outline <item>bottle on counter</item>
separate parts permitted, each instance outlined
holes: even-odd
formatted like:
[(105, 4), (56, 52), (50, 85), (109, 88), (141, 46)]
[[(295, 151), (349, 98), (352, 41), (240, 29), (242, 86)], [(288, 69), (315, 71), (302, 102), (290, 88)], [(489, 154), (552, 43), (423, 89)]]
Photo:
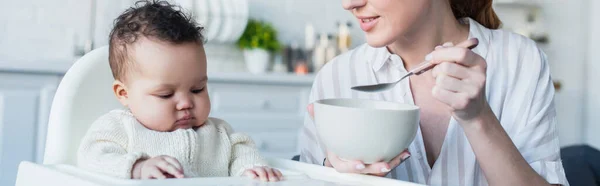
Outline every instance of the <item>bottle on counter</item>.
[(316, 37), (313, 25), (311, 23), (307, 23), (305, 27), (305, 42), (303, 50), (301, 51), (303, 60), (306, 62), (306, 65), (308, 72), (314, 72), (314, 58), (312, 57), (314, 52), (315, 46)]
[(274, 57), (273, 72), (278, 73), (286, 73), (288, 72), (288, 68), (287, 65), (284, 60), (283, 55), (279, 54), (275, 55)]
[(316, 73), (327, 61), (326, 55), (328, 47), (329, 47), (329, 40), (326, 34), (323, 33), (319, 35), (319, 41), (313, 52), (313, 68)]
[(340, 52), (335, 44), (334, 39), (334, 35), (332, 34), (327, 35), (328, 45), (326, 49), (325, 56), (325, 63), (326, 63), (336, 57), (339, 53)]
[(337, 22), (338, 27), (337, 40), (337, 48), (341, 54), (349, 50), (351, 43), (350, 30), (349, 30), (352, 24), (350, 23), (352, 22), (346, 22), (345, 24), (341, 23)]
[(288, 72), (293, 73), (295, 68), (296, 59), (298, 58), (298, 52), (297, 52), (299, 48), (297, 43), (294, 41), (292, 41), (290, 45), (285, 47), (283, 58), (284, 61), (287, 66), (287, 68)]

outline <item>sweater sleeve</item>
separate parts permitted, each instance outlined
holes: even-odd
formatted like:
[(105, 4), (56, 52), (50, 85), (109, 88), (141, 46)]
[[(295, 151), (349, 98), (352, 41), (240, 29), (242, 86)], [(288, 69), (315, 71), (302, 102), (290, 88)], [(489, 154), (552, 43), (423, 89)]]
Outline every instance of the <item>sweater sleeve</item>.
[(80, 167), (87, 170), (115, 177), (128, 179), (132, 178), (132, 169), (135, 162), (140, 159), (146, 159), (147, 155), (141, 152), (128, 152), (127, 149), (128, 137), (123, 125), (121, 118), (126, 116), (117, 112), (112, 112), (101, 117), (94, 122), (82, 140), (78, 149), (77, 164)]
[(237, 133), (233, 131), (232, 127), (224, 121), (216, 119), (219, 124), (227, 131), (231, 145), (231, 158), (229, 166), (229, 176), (241, 176), (246, 169), (252, 168), (256, 166), (266, 166), (268, 165), (264, 159), (260, 154), (253, 141), (249, 136), (241, 133)]

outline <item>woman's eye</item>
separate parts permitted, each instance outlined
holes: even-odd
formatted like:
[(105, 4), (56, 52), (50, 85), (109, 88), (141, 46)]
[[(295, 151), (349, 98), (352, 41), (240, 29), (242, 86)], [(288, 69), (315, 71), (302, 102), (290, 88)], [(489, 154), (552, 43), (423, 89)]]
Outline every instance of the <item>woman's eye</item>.
[(191, 91), (191, 92), (195, 94), (200, 93), (205, 89), (203, 88), (199, 89), (195, 89)]

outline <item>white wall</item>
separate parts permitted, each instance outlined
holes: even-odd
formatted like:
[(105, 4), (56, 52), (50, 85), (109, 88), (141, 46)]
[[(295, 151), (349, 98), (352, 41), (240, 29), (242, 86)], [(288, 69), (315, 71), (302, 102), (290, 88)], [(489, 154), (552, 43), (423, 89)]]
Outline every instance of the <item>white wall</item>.
[(27, 60), (49, 59), (53, 60), (71, 58), (73, 51), (72, 47), (75, 36), (82, 36), (86, 33), (87, 26), (86, 22), (89, 15), (89, 1), (73, 0), (55, 0), (51, 1), (43, 0), (37, 0), (17, 1), (13, 0), (11, 1), (4, 1), (0, 7), (0, 60), (16, 60), (20, 61)]
[(585, 125), (583, 105), (587, 102), (584, 96), (586, 89), (584, 84), (585, 76), (585, 68), (587, 49), (586, 44), (588, 40), (588, 27), (585, 23), (589, 16), (587, 9), (587, 0), (578, 0), (560, 1), (555, 0), (551, 1), (544, 1), (543, 9), (544, 9), (545, 26), (550, 36), (550, 44), (546, 52), (550, 61), (551, 72), (554, 79), (560, 81), (563, 86), (562, 90), (557, 93), (555, 100), (557, 110), (558, 126), (561, 144), (566, 145), (584, 143), (584, 131), (590, 130), (585, 127)]
[(589, 16), (589, 20), (588, 20), (590, 29), (588, 35), (588, 62), (586, 67), (587, 71), (585, 79), (587, 89), (585, 109), (586, 131), (586, 142), (596, 148), (600, 149), (600, 82), (600, 46), (598, 45), (600, 42), (600, 24), (600, 12), (597, 11), (600, 9), (600, 1), (594, 0), (590, 0), (588, 8)]
[(353, 15), (349, 11), (342, 9), (342, 0), (249, 0), (250, 4), (250, 17), (255, 19), (264, 20), (272, 23), (274, 27), (278, 30), (280, 38), (283, 43), (289, 44), (295, 41), (301, 46), (304, 46), (305, 25), (309, 23), (313, 24), (316, 32), (323, 33), (336, 33), (337, 29), (336, 22), (344, 23), (350, 21), (352, 24), (351, 32), (352, 46), (363, 44), (365, 42), (364, 35), (358, 25)]
[[(89, 36), (90, 5), (91, 1), (71, 0), (11, 0), (4, 3), (0, 8), (0, 60), (17, 61), (32, 61), (39, 60), (46, 61), (69, 60), (74, 57), (74, 45), (82, 45)], [(354, 24), (351, 30), (353, 46), (364, 43), (364, 36), (350, 13), (342, 8), (341, 1), (321, 0), (249, 0), (250, 17), (270, 22), (279, 30), (280, 38), (286, 45), (295, 40), (299, 45), (304, 45), (304, 28), (306, 23), (311, 22), (317, 32), (333, 33), (337, 31), (336, 22), (345, 22), (350, 21)], [(114, 18), (127, 7), (132, 5), (135, 0), (97, 0), (97, 7), (96, 26), (94, 35), (95, 45), (99, 46), (107, 44), (107, 35), (110, 30)]]
[[(549, 44), (540, 46), (548, 56), (552, 76), (554, 81), (558, 81), (562, 83), (562, 89), (555, 94), (555, 101), (558, 121), (557, 128), (559, 135), (561, 145), (564, 146), (584, 143), (585, 125), (583, 105), (586, 101), (584, 97), (585, 89), (584, 83), (586, 55), (587, 45), (586, 47), (588, 29), (587, 25), (581, 23), (586, 21), (588, 16), (586, 9), (587, 5), (587, 0), (557, 1), (551, 1), (545, 1), (541, 4), (543, 24), (541, 26), (544, 31), (548, 33), (550, 42)], [(497, 6), (496, 10), (504, 23), (506, 28), (517, 29), (524, 24), (527, 11), (523, 7), (519, 8), (503, 6)]]
[[(12, 62), (31, 61), (35, 61), (41, 63), (45, 63), (53, 61), (72, 61), (76, 56), (75, 54), (76, 46), (83, 46), (85, 42), (90, 36), (91, 4), (92, 0), (83, 1), (79, 0), (6, 0), (0, 7), (0, 60)], [(112, 22), (124, 8), (132, 5), (133, 0), (97, 0), (97, 8), (96, 25), (94, 36), (96, 46), (107, 44), (107, 36)]]

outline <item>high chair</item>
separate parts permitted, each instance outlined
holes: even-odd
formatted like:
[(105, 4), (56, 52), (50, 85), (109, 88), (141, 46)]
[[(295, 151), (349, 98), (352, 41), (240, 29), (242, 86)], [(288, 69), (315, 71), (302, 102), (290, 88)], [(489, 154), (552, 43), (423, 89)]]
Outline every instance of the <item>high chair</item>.
[(357, 185), (417, 185), (410, 183), (394, 180), (363, 175), (337, 173), (334, 169), (283, 159), (267, 159), (270, 165), (281, 170), (285, 180), (277, 183), (264, 183), (243, 177), (195, 178), (156, 180), (133, 180), (119, 179), (76, 168), (76, 154), (80, 141), (89, 127), (95, 119), (113, 109), (122, 107), (116, 99), (112, 91), (112, 85), (113, 79), (108, 61), (108, 47), (106, 46), (94, 50), (77, 60), (64, 76), (56, 92), (51, 109), (48, 126), (43, 165), (25, 161), (20, 163), (16, 181), (16, 186), (33, 185), (166, 185), (194, 185), (200, 183), (211, 185), (260, 185), (264, 184), (273, 185), (338, 185), (342, 184)]

